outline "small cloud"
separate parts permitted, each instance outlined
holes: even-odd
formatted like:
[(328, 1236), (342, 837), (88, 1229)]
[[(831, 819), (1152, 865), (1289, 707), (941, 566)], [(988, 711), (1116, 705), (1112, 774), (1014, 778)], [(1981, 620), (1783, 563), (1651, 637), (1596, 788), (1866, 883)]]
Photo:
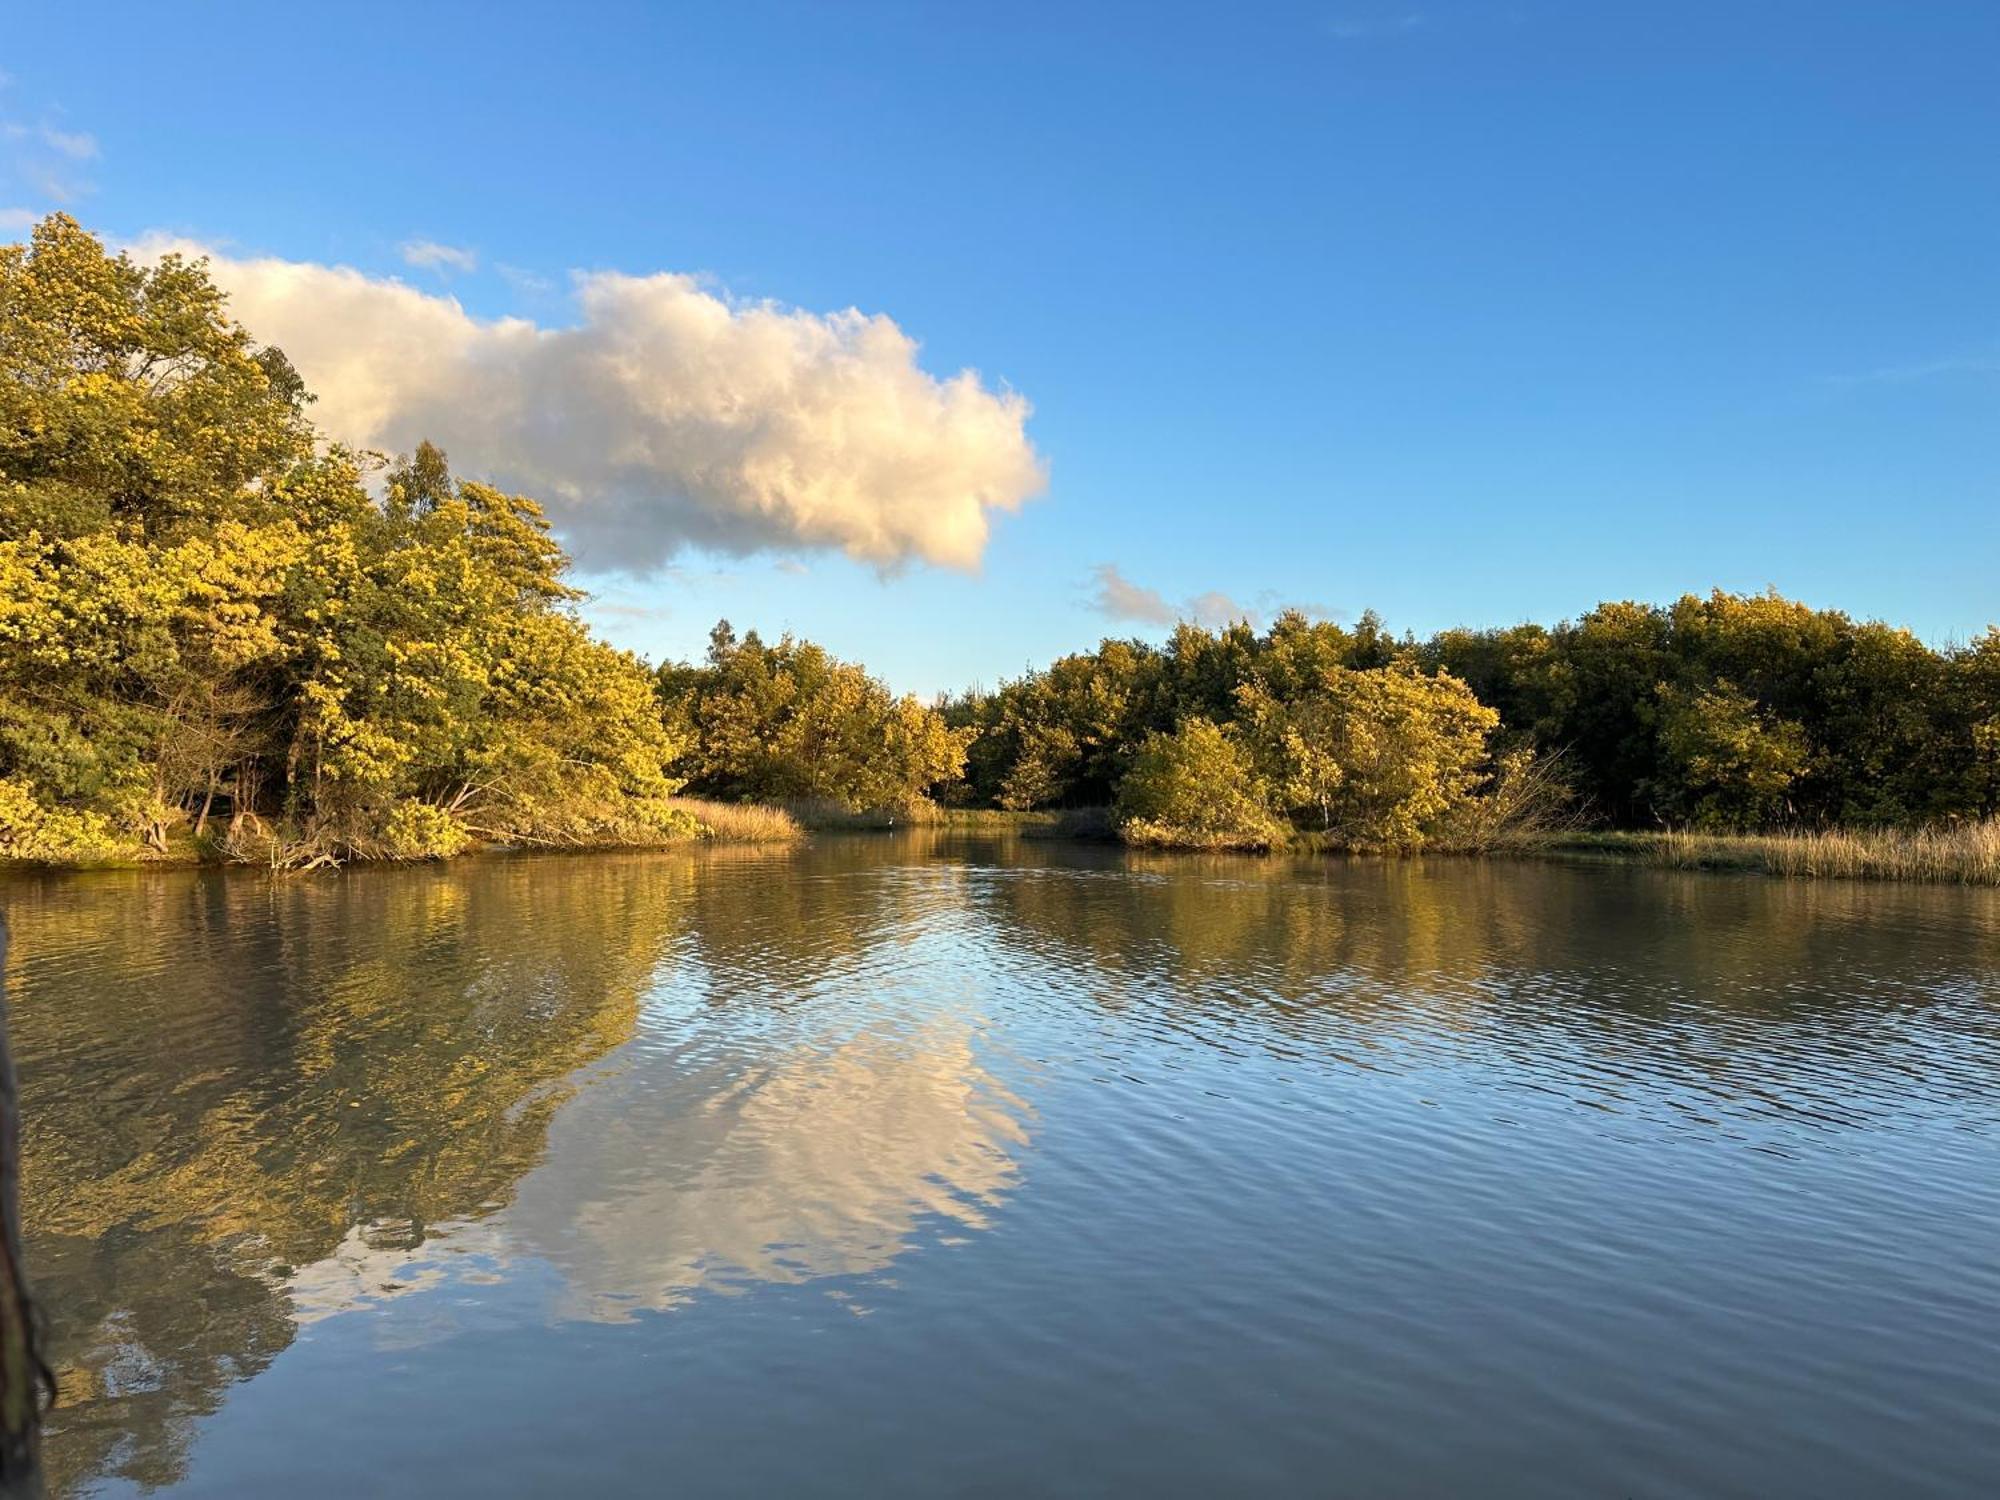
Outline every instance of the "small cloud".
[(597, 616), (624, 621), (649, 621), (670, 618), (672, 611), (665, 606), (592, 601), (588, 610)]
[(1906, 384), (1938, 378), (2000, 374), (2000, 355), (1989, 354), (1951, 357), (1879, 368), (1862, 372), (1823, 377), (1825, 383), (1843, 387), (1863, 385)]
[(95, 159), (100, 152), (95, 138), (87, 133), (61, 130), (45, 123), (29, 125), (16, 121), (0, 121), (0, 142), (16, 175), (46, 198), (58, 203), (68, 203), (92, 191), (95, 184), (77, 174), (78, 164)]
[(807, 565), (797, 559), (789, 558), (779, 559), (775, 566), (778, 571), (793, 576), (807, 576), (811, 570)]
[(43, 125), (38, 132), (42, 143), (63, 156), (79, 161), (95, 159), (100, 152), (94, 136), (83, 132), (64, 132)]
[(530, 296), (542, 296), (554, 290), (555, 284), (551, 279), (520, 267), (504, 263), (495, 265), (495, 270), (505, 283), (518, 293)]
[(471, 273), (477, 270), (479, 262), (476, 251), (419, 238), (404, 242), (400, 247), (401, 258), (410, 266), (446, 274), (453, 272)]
[(1188, 600), (1184, 608), (1186, 618), (1205, 628), (1219, 629), (1239, 621), (1246, 621), (1254, 627), (1262, 627), (1261, 612), (1243, 606), (1225, 593), (1210, 590)]
[(1158, 590), (1135, 583), (1125, 577), (1115, 564), (1103, 563), (1094, 570), (1096, 587), (1089, 606), (1109, 618), (1159, 626), (1186, 620), (1214, 630), (1244, 619), (1257, 626), (1262, 626), (1263, 613), (1243, 606), (1227, 594), (1212, 590), (1194, 596), (1178, 606), (1168, 601)]
[(31, 229), (40, 217), (35, 211), (27, 208), (0, 208), (0, 233), (23, 233)]
[(1327, 33), (1336, 40), (1354, 42), (1405, 35), (1428, 28), (1431, 23), (1427, 13), (1412, 11), (1400, 11), (1391, 14), (1371, 15), (1349, 15), (1333, 18), (1326, 26)]
[(1298, 613), (1310, 619), (1343, 624), (1353, 618), (1352, 611), (1319, 602), (1283, 598), (1275, 589), (1259, 590), (1257, 597), (1258, 607), (1264, 618), (1273, 619), (1285, 613)]
[(1176, 611), (1157, 590), (1134, 584), (1125, 578), (1115, 564), (1106, 562), (1097, 566), (1095, 573), (1097, 587), (1090, 606), (1108, 618), (1160, 625), (1174, 623)]

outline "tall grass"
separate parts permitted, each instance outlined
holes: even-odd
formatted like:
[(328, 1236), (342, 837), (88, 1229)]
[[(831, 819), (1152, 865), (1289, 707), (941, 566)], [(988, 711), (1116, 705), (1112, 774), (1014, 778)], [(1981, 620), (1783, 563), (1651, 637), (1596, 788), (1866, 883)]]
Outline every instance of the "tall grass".
[(1119, 836), (1110, 809), (1102, 807), (1023, 811), (977, 808), (947, 808), (939, 810), (941, 826), (960, 831), (1011, 834), (1030, 839), (1067, 839), (1091, 841), (1115, 841)]
[(786, 808), (762, 804), (734, 803), (687, 797), (672, 798), (673, 806), (690, 814), (701, 826), (701, 837), (707, 840), (734, 843), (777, 843), (793, 841), (803, 836), (804, 828)]
[(832, 799), (812, 798), (789, 800), (782, 805), (804, 828), (816, 831), (877, 831), (936, 825), (944, 821), (945, 811), (926, 798), (919, 797), (900, 805), (853, 808)]
[(1749, 835), (1705, 834), (1682, 829), (1651, 833), (1594, 834), (1558, 839), (1549, 848), (1555, 854), (1609, 854), (1673, 868), (1753, 871), (1789, 877), (1896, 880), (1918, 882), (2000, 885), (2000, 817), (1979, 822), (1912, 829), (1841, 829)]

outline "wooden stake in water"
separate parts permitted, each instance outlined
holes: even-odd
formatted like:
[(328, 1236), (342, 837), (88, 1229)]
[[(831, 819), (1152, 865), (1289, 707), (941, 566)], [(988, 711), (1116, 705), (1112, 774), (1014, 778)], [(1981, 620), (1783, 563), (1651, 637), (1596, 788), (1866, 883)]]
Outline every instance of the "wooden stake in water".
[(20, 1134), (17, 1085), (7, 1038), (5, 971), (7, 932), (4, 916), (0, 916), (0, 1496), (37, 1497), (43, 1493), (38, 1464), (39, 1419), (44, 1394), (53, 1384), (37, 1348), (37, 1326), (22, 1263), (19, 1199)]

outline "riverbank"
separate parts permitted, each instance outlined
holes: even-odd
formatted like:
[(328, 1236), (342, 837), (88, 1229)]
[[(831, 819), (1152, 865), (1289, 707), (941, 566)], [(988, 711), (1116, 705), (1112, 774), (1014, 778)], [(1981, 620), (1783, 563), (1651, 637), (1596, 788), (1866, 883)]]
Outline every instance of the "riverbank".
[(1669, 868), (1754, 873), (1791, 878), (1889, 880), (1909, 882), (2000, 885), (2000, 818), (1933, 829), (1854, 829), (1755, 835), (1709, 834), (1685, 831), (1571, 833), (1514, 852), (1559, 859), (1637, 862)]
[[(1836, 879), (2000, 886), (2000, 818), (1930, 829), (1845, 829), (1762, 834), (1717, 834), (1683, 830), (1530, 832), (1503, 836), (1475, 846), (1434, 845), (1416, 853), (1457, 858), (1486, 857), (1648, 865), (1661, 868), (1754, 874), (1793, 879)], [(895, 809), (848, 809), (824, 800), (759, 805), (682, 797), (673, 799), (675, 810), (686, 814), (691, 831), (683, 837), (596, 840), (567, 844), (470, 843), (463, 854), (633, 851), (714, 845), (781, 845), (799, 842), (816, 833), (884, 832), (920, 828), (1045, 840), (1125, 844), (1109, 808), (1020, 811), (939, 807), (926, 802)], [(93, 869), (260, 865), (283, 871), (348, 863), (402, 863), (392, 856), (289, 859), (283, 838), (271, 838), (262, 857), (178, 836), (163, 849), (84, 857), (0, 861), (0, 868)], [(1399, 851), (1360, 849), (1312, 832), (1299, 832), (1287, 843), (1260, 850), (1189, 849), (1185, 851), (1400, 858)]]
[[(1422, 853), (1455, 857), (1500, 857), (1643, 864), (1664, 868), (1762, 874), (1787, 878), (1879, 880), (2000, 886), (2000, 818), (1927, 829), (1841, 829), (1760, 834), (1718, 834), (1683, 830), (1526, 832), (1503, 834), (1477, 845), (1433, 845)], [(1026, 837), (1076, 837), (1120, 841), (1115, 824), (1107, 809), (1080, 809), (1057, 812), (1017, 813), (993, 810), (948, 810), (942, 814), (943, 826), (995, 832), (1012, 831)], [(1234, 852), (1395, 857), (1395, 851), (1360, 849), (1318, 833), (1303, 832), (1270, 849)]]

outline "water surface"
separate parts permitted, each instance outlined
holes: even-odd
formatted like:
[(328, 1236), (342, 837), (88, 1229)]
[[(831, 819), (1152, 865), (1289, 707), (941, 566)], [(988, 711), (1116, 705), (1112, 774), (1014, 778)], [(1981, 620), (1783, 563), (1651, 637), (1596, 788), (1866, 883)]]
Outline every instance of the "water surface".
[(484, 861), (298, 879), (188, 872), (8, 880), (31, 1264), (50, 1314), (63, 1399), (48, 1446), (58, 1495), (780, 1495), (1260, 1494), (1605, 1496), (1988, 1495), (2000, 1482), (2000, 893), (1510, 864), (1209, 860), (917, 834), (822, 840), (803, 850)]

